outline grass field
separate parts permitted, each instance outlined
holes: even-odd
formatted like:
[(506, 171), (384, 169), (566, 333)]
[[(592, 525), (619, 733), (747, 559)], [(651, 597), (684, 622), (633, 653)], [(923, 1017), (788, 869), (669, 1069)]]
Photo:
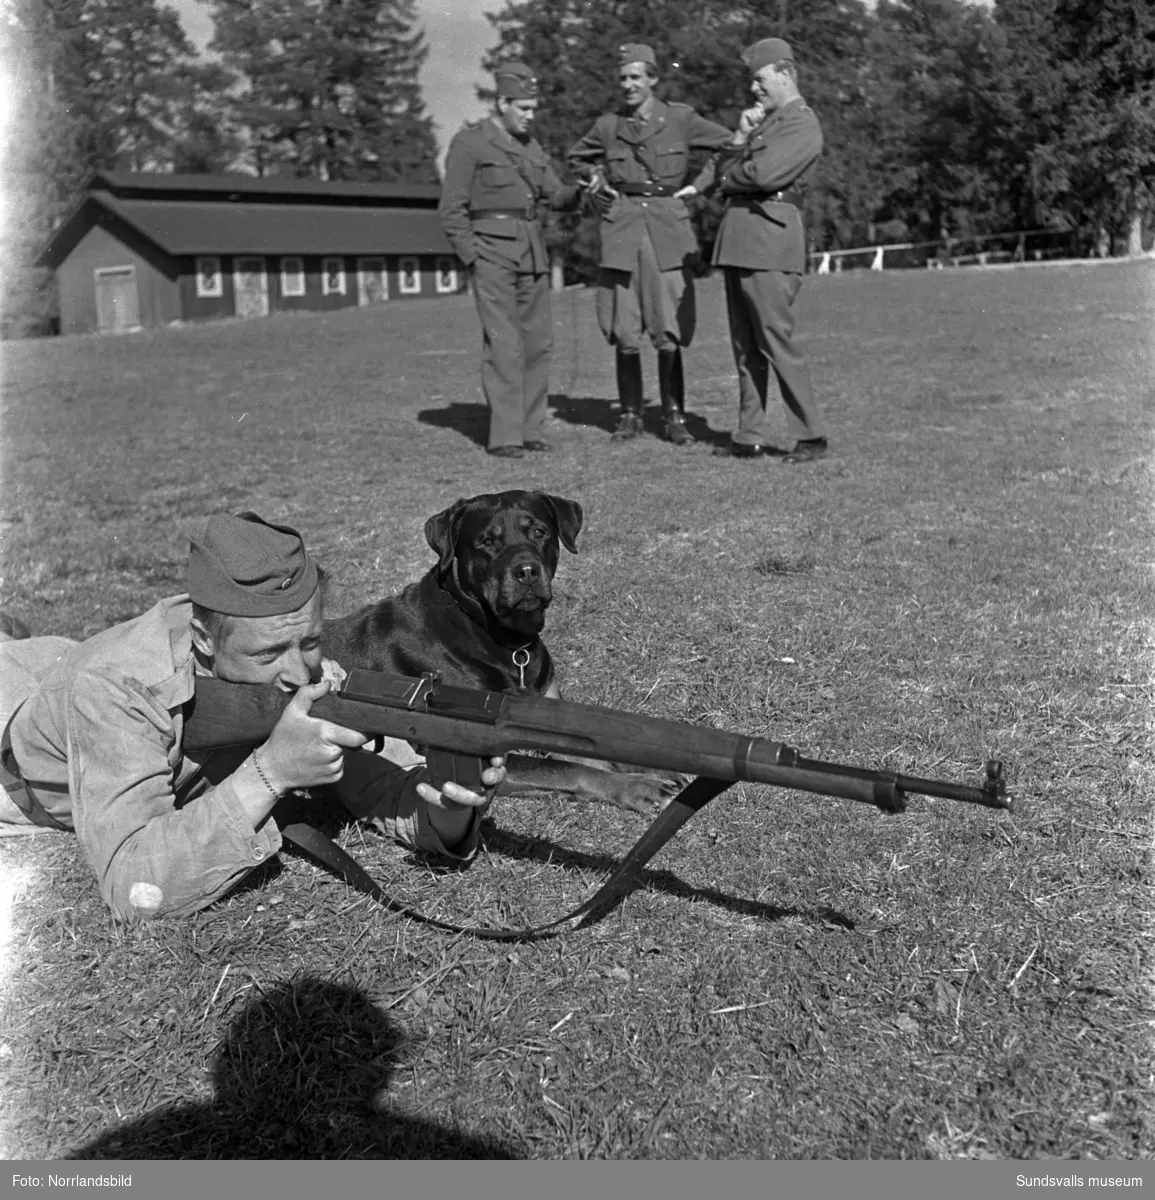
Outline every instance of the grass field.
[[(429, 566), (423, 520), (461, 495), (537, 486), (583, 503), (580, 554), (561, 563), (547, 636), (570, 697), (774, 737), (829, 759), (975, 782), (986, 756), (1004, 758), (1018, 807), (1011, 816), (917, 798), (899, 818), (816, 796), (738, 785), (712, 804), (646, 869), (639, 889), (597, 926), (516, 947), (445, 935), (387, 912), (289, 851), (220, 905), (194, 919), (115, 927), (69, 837), (0, 840), (0, 870), (17, 895), (0, 1000), (0, 1154), (9, 1157), (1133, 1158), (1152, 1155), (1152, 683), (1155, 264), (817, 277), (805, 289), (801, 329), (830, 429), (832, 456), (805, 468), (711, 457), (733, 422), (734, 386), (717, 280), (704, 283), (688, 382), (700, 445), (680, 452), (652, 438), (612, 447), (612, 358), (597, 338), (590, 293), (569, 291), (557, 299), (551, 455), (510, 462), (486, 457), (476, 372), (477, 326), (469, 300), (171, 329), (113, 340), (74, 338), (4, 346), (3, 606), (42, 631), (84, 637), (182, 588), (186, 536), (209, 512), (247, 508), (300, 525), (333, 573), (335, 613), (396, 589)], [(396, 897), (447, 919), (522, 925), (553, 917), (589, 894), (644, 827), (638, 816), (557, 801), (500, 803), (481, 858), (467, 873), (435, 877), (368, 830), (341, 835)]]

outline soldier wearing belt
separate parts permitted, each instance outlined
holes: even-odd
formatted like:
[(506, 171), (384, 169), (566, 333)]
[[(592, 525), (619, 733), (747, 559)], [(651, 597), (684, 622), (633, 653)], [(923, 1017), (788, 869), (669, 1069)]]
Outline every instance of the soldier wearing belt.
[(730, 142), (730, 131), (701, 117), (689, 105), (659, 101), (653, 94), (657, 73), (655, 52), (645, 44), (624, 44), (619, 49), (619, 83), (626, 112), (604, 114), (569, 151), (569, 163), (591, 183), (590, 194), (601, 213), (601, 249), (597, 309), (600, 329), (615, 351), (617, 384), (622, 413), (613, 439), (622, 440), (641, 434), (644, 399), (640, 353), (643, 334), (648, 334), (658, 354), (658, 370), (665, 438), (678, 445), (694, 442), (684, 422), (685, 397), (681, 350), (693, 339), (695, 311), (691, 264), (699, 249), (684, 197), (694, 192), (684, 188), (692, 148), (716, 149)]
[(820, 155), (824, 139), (817, 117), (805, 103), (797, 87), (795, 62), (790, 46), (780, 38), (761, 39), (743, 52), (756, 104), (743, 113), (730, 146), (715, 157), (715, 182), (728, 201), (715, 244), (712, 263), (723, 268), (732, 345), (739, 379), (740, 402), (739, 423), (727, 453), (742, 458), (779, 452), (766, 440), (767, 394), (773, 389), (785, 404), (787, 432), (796, 444), (782, 460), (787, 463), (805, 463), (826, 454), (827, 443), (812, 392), (808, 362), (793, 340), (795, 308), (805, 269), (805, 241), (797, 184)]
[(489, 454), (520, 459), (524, 449), (545, 451), (551, 448), (543, 439), (553, 335), (549, 287), (549, 262), (537, 213), (539, 203), (562, 209), (575, 203), (579, 189), (562, 185), (543, 148), (528, 133), (538, 102), (538, 85), (530, 68), (511, 61), (495, 71), (495, 109), (489, 119), (467, 123), (452, 141), (448, 152), (439, 215), (444, 232), (469, 273), (483, 330), (482, 385), (490, 411)]

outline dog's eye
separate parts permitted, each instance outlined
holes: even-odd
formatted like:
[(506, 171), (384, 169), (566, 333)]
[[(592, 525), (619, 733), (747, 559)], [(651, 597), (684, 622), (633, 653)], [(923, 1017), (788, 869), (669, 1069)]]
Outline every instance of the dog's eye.
[(547, 537), (547, 532), (543, 527), (537, 526), (532, 531), (532, 536), (539, 540), (543, 539)]

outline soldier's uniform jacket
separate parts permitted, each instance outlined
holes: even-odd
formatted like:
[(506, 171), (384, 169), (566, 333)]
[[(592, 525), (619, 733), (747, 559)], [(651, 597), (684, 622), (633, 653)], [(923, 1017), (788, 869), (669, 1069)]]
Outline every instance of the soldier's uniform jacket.
[[(543, 148), (533, 139), (521, 143), (493, 118), (467, 123), (453, 139), (448, 152), (439, 210), (441, 225), (461, 262), (469, 267), (479, 257), (519, 270), (539, 274), (548, 271), (549, 262), (536, 212), (539, 204), (555, 208), (569, 207), (576, 198), (577, 188), (563, 185)], [(519, 211), (523, 216), (474, 216), (487, 210)]]
[[(612, 113), (601, 115), (590, 130), (572, 146), (567, 159), (575, 170), (588, 174), (593, 167), (601, 165), (609, 185), (620, 191), (623, 185), (633, 188), (653, 188), (671, 193), (685, 185), (691, 149), (716, 149), (728, 143), (731, 135), (725, 128), (703, 118), (691, 106), (654, 100), (648, 119), (642, 120)], [(600, 221), (601, 267), (629, 271), (636, 266), (638, 239), (648, 229), (661, 270), (681, 268), (687, 257), (697, 253), (698, 245), (685, 201), (668, 196), (621, 195)]]
[(799, 98), (772, 112), (751, 133), (745, 145), (722, 150), (708, 169), (715, 173), (717, 185), (728, 202), (715, 243), (712, 261), (714, 265), (799, 273), (805, 272), (805, 238), (801, 211), (797, 204), (775, 197), (796, 186), (821, 153), (823, 142), (822, 130), (815, 113)]

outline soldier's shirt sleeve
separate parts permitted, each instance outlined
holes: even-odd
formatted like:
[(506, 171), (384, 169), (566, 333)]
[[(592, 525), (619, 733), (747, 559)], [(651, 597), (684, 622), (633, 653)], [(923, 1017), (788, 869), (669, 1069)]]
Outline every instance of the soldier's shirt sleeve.
[(570, 168), (582, 178), (588, 177), (592, 172), (605, 158), (605, 144), (602, 134), (600, 120), (568, 150), (567, 160)]
[(448, 153), (438, 213), (442, 228), (457, 256), (466, 267), (472, 266), (477, 257), (470, 217), (470, 196), (475, 166), (475, 156), (464, 138), (459, 135), (452, 140)]
[(718, 171), (722, 192), (729, 194), (751, 192), (773, 192), (789, 187), (809, 168), (820, 155), (823, 144), (821, 129), (817, 119), (809, 109), (801, 107), (788, 113), (766, 133), (755, 132), (736, 157), (728, 158), (728, 152), (723, 151)]
[(729, 144), (732, 136), (731, 131), (722, 126), (703, 117), (694, 110), (688, 123), (687, 136), (691, 149), (705, 149), (718, 150)]
[(546, 154), (543, 171), (543, 191), (550, 208), (562, 210), (572, 208), (580, 196), (580, 191), (576, 186), (564, 184), (555, 169), (551, 160)]
[(447, 847), (429, 819), (429, 807), (417, 794), (418, 783), (433, 782), (425, 766), (404, 766), (393, 760), (395, 745), (402, 751), (404, 763), (410, 761), (408, 745), (385, 738), (387, 745), (379, 755), (362, 749), (346, 754), (344, 776), (335, 786), (336, 795), (347, 808), (378, 828), (405, 847), (446, 863), (462, 864), (472, 861), (478, 847), (480, 823), (484, 813), (480, 808), (471, 810), (467, 829), (461, 841)]
[(66, 708), (69, 776), (74, 825), (83, 852), (95, 872), (102, 897), (119, 920), (187, 914), (209, 905), (281, 848), (281, 835), (272, 819), (255, 831), (240, 801), (243, 794), (268, 795), (249, 757), (235, 772), (182, 807), (177, 807), (169, 756), (176, 734), (170, 714), (137, 681), (82, 671), (69, 683)]

